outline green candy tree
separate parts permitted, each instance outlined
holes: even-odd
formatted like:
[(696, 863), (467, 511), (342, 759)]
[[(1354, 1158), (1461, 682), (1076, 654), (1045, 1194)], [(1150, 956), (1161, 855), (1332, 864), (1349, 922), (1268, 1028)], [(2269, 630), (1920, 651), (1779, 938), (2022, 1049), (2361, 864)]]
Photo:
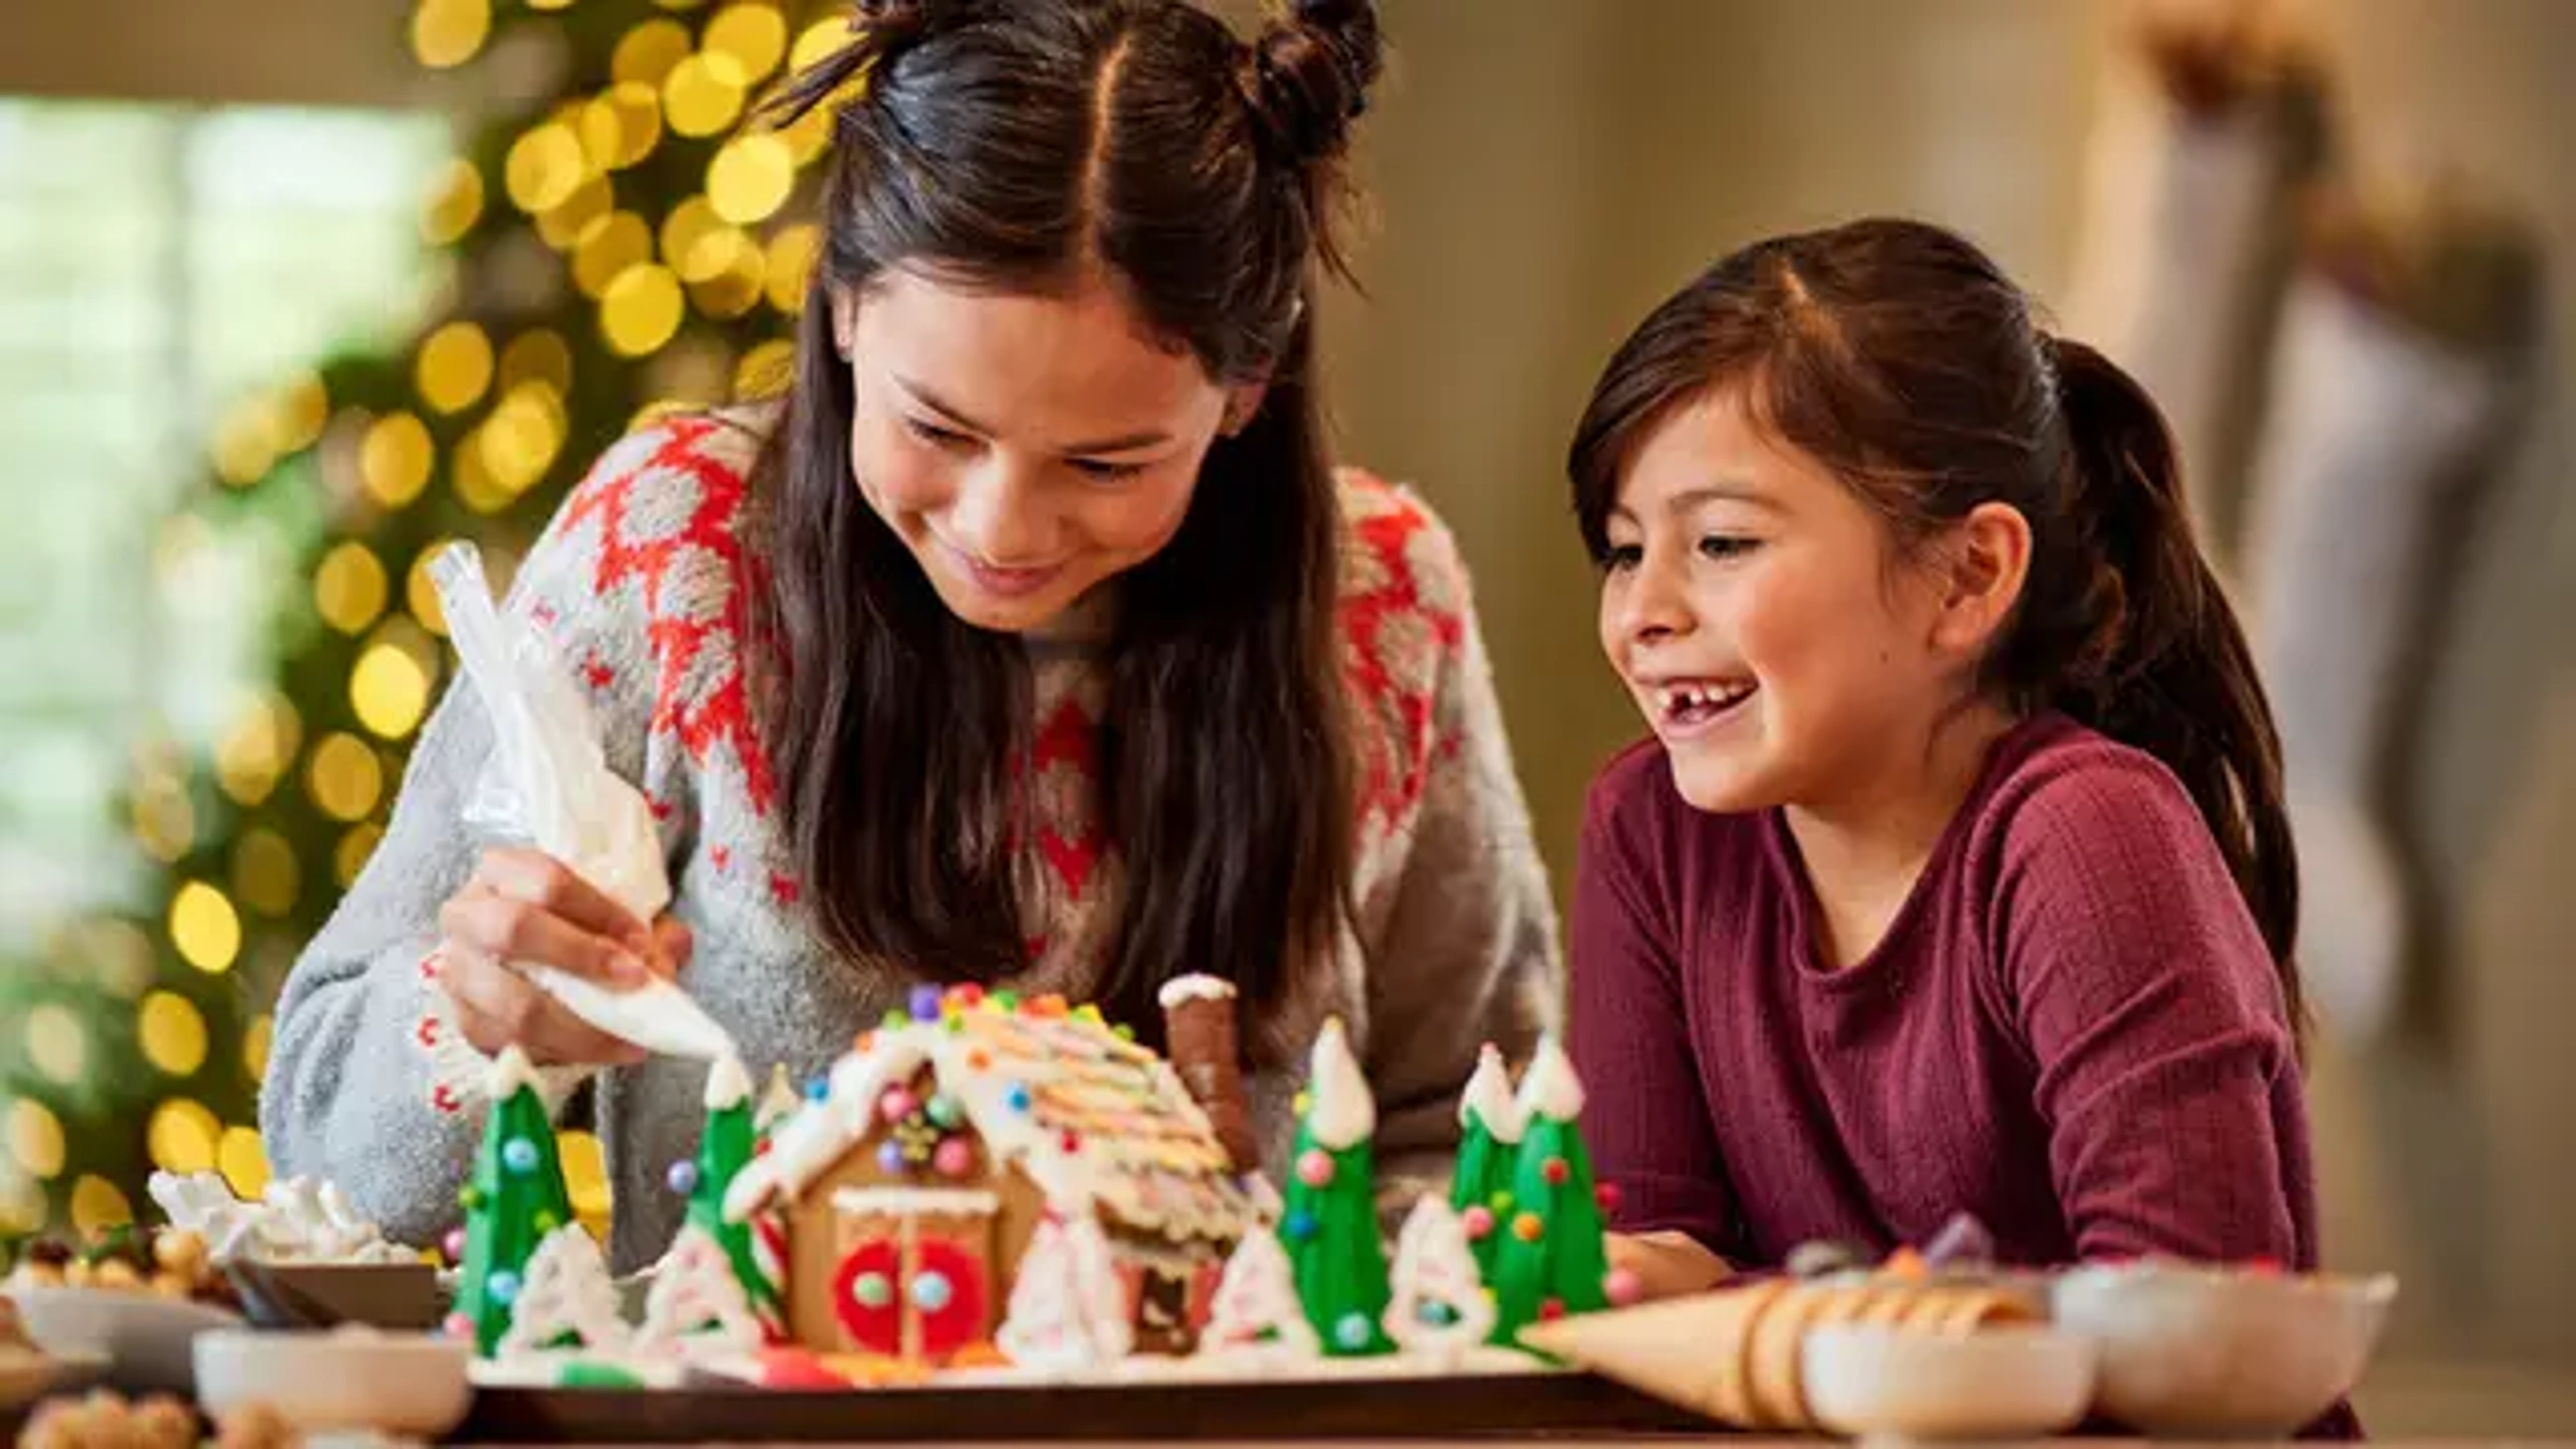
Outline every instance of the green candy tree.
[(761, 1271), (754, 1253), (752, 1227), (747, 1221), (727, 1221), (723, 1199), (737, 1175), (754, 1159), (759, 1133), (749, 1077), (739, 1060), (724, 1056), (711, 1065), (705, 1092), (706, 1120), (697, 1160), (685, 1170), (688, 1201), (684, 1222), (705, 1232), (723, 1249), (755, 1313), (779, 1309), (778, 1295)]
[(509, 1328), (531, 1256), (546, 1236), (574, 1220), (553, 1131), (530, 1060), (517, 1046), (509, 1046), (496, 1059), (487, 1086), (494, 1104), (468, 1186), (459, 1195), (466, 1219), (466, 1249), (460, 1275), (458, 1307), (449, 1327), (460, 1335), (470, 1332), (481, 1355), (492, 1355)]
[(1524, 1079), (1517, 1106), (1524, 1123), (1512, 1188), (1513, 1207), (1494, 1256), (1492, 1283), (1496, 1296), (1498, 1342), (1511, 1342), (1519, 1327), (1544, 1319), (1601, 1309), (1607, 1305), (1609, 1272), (1598, 1189), (1577, 1121), (1584, 1101), (1580, 1084), (1561, 1047), (1553, 1039), (1543, 1042)]
[(1461, 1143), (1455, 1162), (1449, 1202), (1459, 1217), (1480, 1273), (1490, 1282), (1499, 1244), (1498, 1225), (1509, 1220), (1513, 1199), (1513, 1182), (1523, 1127), (1499, 1048), (1488, 1042), (1481, 1049), (1478, 1065), (1462, 1095), (1460, 1107)]
[(1393, 1352), (1381, 1322), (1391, 1294), (1376, 1205), (1372, 1138), (1376, 1124), (1374, 1101), (1339, 1018), (1328, 1019), (1313, 1048), (1309, 1085), (1293, 1156), (1294, 1170), (1284, 1203), (1279, 1233), (1292, 1265), (1299, 1300), (1327, 1355), (1354, 1356)]

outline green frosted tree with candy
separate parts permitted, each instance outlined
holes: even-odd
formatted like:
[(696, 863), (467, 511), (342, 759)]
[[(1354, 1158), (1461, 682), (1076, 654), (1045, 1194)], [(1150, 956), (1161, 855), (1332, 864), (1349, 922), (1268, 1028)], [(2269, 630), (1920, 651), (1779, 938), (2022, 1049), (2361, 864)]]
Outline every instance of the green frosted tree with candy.
[(1461, 1143), (1455, 1161), (1449, 1204), (1457, 1213), (1480, 1272), (1490, 1280), (1499, 1243), (1497, 1225), (1509, 1221), (1513, 1200), (1513, 1181), (1523, 1128), (1500, 1049), (1486, 1042), (1460, 1101)]
[(1308, 1090), (1293, 1154), (1293, 1174), (1284, 1202), (1279, 1232), (1293, 1269), (1299, 1300), (1327, 1355), (1354, 1356), (1393, 1352), (1381, 1322), (1391, 1294), (1376, 1205), (1372, 1140), (1376, 1123), (1374, 1101), (1338, 1017), (1327, 1021), (1313, 1048)]
[(1526, 1073), (1516, 1105), (1523, 1124), (1512, 1188), (1513, 1205), (1500, 1233), (1491, 1275), (1497, 1310), (1496, 1342), (1509, 1342), (1528, 1323), (1607, 1307), (1614, 1289), (1606, 1254), (1601, 1198), (1577, 1122), (1584, 1101), (1580, 1084), (1562, 1048), (1551, 1038), (1543, 1043)]
[(703, 1099), (707, 1115), (696, 1160), (672, 1165), (671, 1186), (688, 1198), (684, 1222), (705, 1232), (721, 1249), (741, 1282), (752, 1310), (766, 1322), (774, 1320), (782, 1308), (777, 1288), (755, 1257), (752, 1224), (727, 1219), (723, 1200), (736, 1176), (755, 1158), (759, 1134), (750, 1079), (740, 1060), (727, 1055), (711, 1065)]
[(575, 1221), (550, 1122), (530, 1060), (517, 1046), (505, 1047), (491, 1069), (487, 1090), (494, 1104), (468, 1185), (459, 1193), (466, 1220), (457, 1312), (448, 1325), (459, 1336), (471, 1334), (481, 1355), (491, 1356), (511, 1324), (530, 1258), (550, 1232)]

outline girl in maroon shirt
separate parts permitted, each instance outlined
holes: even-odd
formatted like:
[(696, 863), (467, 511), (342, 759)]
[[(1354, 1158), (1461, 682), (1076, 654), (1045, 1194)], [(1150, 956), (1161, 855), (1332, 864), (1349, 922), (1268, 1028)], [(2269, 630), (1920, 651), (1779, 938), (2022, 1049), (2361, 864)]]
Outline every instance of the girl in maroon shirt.
[(1619, 1189), (1614, 1256), (1661, 1293), (1701, 1287), (1734, 1266), (1775, 1266), (1800, 1241), (1835, 1238), (1878, 1251), (1929, 1238), (1953, 1212), (1975, 1213), (2007, 1262), (2037, 1264), (2157, 1253), (2313, 1268), (2317, 1252), (2291, 952), (2297, 890), (2275, 731), (2236, 620), (2191, 536), (2168, 430), (2138, 384), (2090, 348), (2036, 328), (2026, 296), (1969, 242), (1925, 224), (1870, 221), (1765, 242), (1729, 256), (1653, 313), (1610, 363), (1572, 445), (1570, 467), (1583, 536), (1601, 567), (1602, 646), (1655, 732), (1597, 780), (1588, 806), (1572, 925), (1572, 1050), (1590, 1091), (1583, 1122), (1604, 1178)]

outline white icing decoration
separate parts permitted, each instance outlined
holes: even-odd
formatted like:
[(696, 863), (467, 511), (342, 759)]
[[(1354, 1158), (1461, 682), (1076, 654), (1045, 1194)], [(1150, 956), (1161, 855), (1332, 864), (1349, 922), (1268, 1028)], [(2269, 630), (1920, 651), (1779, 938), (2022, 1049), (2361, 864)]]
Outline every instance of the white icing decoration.
[(1295, 1286), (1293, 1266), (1273, 1232), (1258, 1229), (1246, 1235), (1229, 1258), (1212, 1299), (1210, 1319), (1201, 1337), (1201, 1354), (1229, 1356), (1250, 1353), (1290, 1358), (1320, 1357), (1320, 1341), (1304, 1311)]
[(1366, 1079), (1352, 1051), (1341, 1019), (1335, 1017), (1327, 1019), (1314, 1044), (1310, 1067), (1308, 1124), (1315, 1142), (1328, 1150), (1343, 1151), (1371, 1138), (1376, 1125), (1375, 1103)]
[(794, 1089), (783, 1063), (775, 1066), (769, 1083), (755, 1112), (755, 1130), (766, 1131), (795, 1111), (803, 1100)]
[(1179, 976), (1165, 983), (1158, 992), (1158, 1005), (1167, 1012), (1186, 1002), (1209, 1000), (1234, 1000), (1237, 994), (1236, 989), (1229, 981), (1202, 973)]
[(1563, 1123), (1577, 1120), (1585, 1101), (1583, 1090), (1567, 1055), (1553, 1036), (1544, 1039), (1524, 1076), (1516, 1106), (1524, 1125), (1543, 1119)]
[(761, 1343), (761, 1331), (749, 1305), (748, 1296), (722, 1246), (702, 1228), (685, 1224), (656, 1270), (648, 1294), (643, 1324), (634, 1341), (637, 1352), (691, 1357), (752, 1352)]
[[(1459, 1354), (1484, 1343), (1493, 1330), (1496, 1307), (1486, 1292), (1461, 1219), (1445, 1200), (1431, 1194), (1420, 1199), (1400, 1230), (1395, 1260), (1390, 1271), (1391, 1299), (1381, 1322), (1389, 1337), (1409, 1351)], [(1445, 1326), (1424, 1322), (1421, 1309), (1430, 1304), (1446, 1305), (1455, 1316)]]
[(997, 1216), (1002, 1205), (998, 1194), (986, 1190), (901, 1187), (846, 1187), (833, 1191), (830, 1203), (836, 1212), (850, 1214), (981, 1216)]
[[(496, 1355), (502, 1358), (584, 1356), (614, 1356), (625, 1352), (633, 1333), (622, 1317), (619, 1292), (595, 1240), (579, 1225), (565, 1225), (548, 1234), (528, 1260), (519, 1294), (511, 1306), (512, 1322), (496, 1345)], [(556, 1346), (554, 1341), (568, 1331), (579, 1339), (576, 1344)]]
[(703, 1100), (706, 1110), (713, 1111), (739, 1106), (749, 1098), (751, 1091), (750, 1079), (740, 1059), (734, 1055), (726, 1054), (715, 1059), (709, 1068)]
[(182, 1176), (156, 1171), (146, 1189), (174, 1227), (201, 1235), (215, 1261), (243, 1260), (308, 1263), (409, 1263), (417, 1259), (411, 1250), (385, 1240), (379, 1227), (360, 1213), (336, 1185), (301, 1176), (271, 1181), (261, 1201), (239, 1201), (219, 1174), (204, 1172)]
[(1004, 1322), (996, 1335), (996, 1345), (1021, 1367), (1059, 1372), (1108, 1364), (1125, 1358), (1133, 1347), (1133, 1330), (1127, 1296), (1108, 1244), (1095, 1218), (1085, 1214), (1067, 1222), (1051, 1216), (1041, 1221), (1018, 1264)]
[(505, 1047), (493, 1060), (486, 1078), (485, 1089), (492, 1102), (497, 1105), (521, 1088), (541, 1093), (541, 1082), (530, 1059), (522, 1048), (513, 1044)]
[(1462, 1094), (1458, 1118), (1462, 1127), (1469, 1126), (1471, 1115), (1497, 1143), (1516, 1144), (1522, 1136), (1523, 1125), (1499, 1047), (1489, 1042), (1480, 1049), (1478, 1064)]

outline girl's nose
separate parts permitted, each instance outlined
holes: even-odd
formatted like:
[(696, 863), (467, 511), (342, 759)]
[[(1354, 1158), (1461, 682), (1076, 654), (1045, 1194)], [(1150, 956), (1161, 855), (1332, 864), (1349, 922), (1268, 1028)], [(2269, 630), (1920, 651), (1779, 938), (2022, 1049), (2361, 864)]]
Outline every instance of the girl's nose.
[(951, 535), (957, 543), (971, 549), (981, 563), (1002, 568), (1042, 565), (1053, 561), (1055, 528), (1040, 488), (1029, 470), (997, 454), (969, 471), (950, 507)]

